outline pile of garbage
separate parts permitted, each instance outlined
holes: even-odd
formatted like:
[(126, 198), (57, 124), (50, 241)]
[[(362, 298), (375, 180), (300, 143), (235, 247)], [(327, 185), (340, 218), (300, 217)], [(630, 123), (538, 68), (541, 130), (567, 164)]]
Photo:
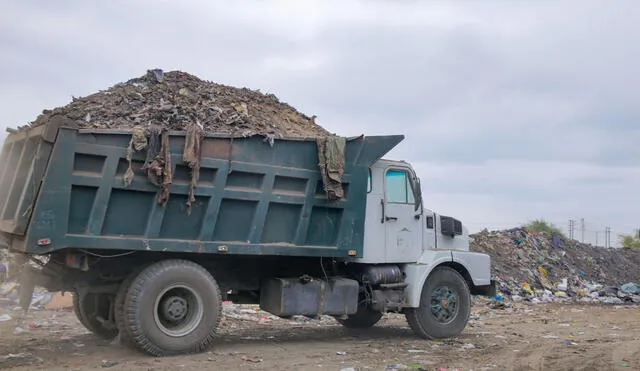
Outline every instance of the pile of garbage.
[[(0, 307), (15, 308), (19, 303), (19, 284), (13, 280), (0, 284)], [(45, 309), (47, 305), (53, 299), (56, 294), (48, 291), (41, 287), (36, 287), (32, 295), (32, 300), (30, 305), (30, 309), (37, 310)]]
[(169, 144), (169, 131), (182, 131), (186, 133), (182, 162), (190, 169), (191, 183), (187, 204), (188, 212), (195, 197), (194, 190), (199, 179), (201, 149), (205, 135), (210, 134), (236, 138), (240, 137), (263, 136), (272, 146), (276, 138), (294, 137), (315, 138), (318, 144), (319, 164), (328, 198), (332, 200), (343, 198), (343, 191), (340, 178), (344, 170), (344, 155), (345, 139), (330, 133), (315, 123), (315, 116), (306, 116), (291, 106), (282, 102), (274, 94), (264, 94), (257, 90), (233, 87), (202, 80), (197, 77), (182, 71), (165, 72), (160, 69), (151, 69), (144, 75), (81, 98), (73, 98), (70, 104), (50, 110), (46, 110), (28, 125), (17, 129), (22, 130), (43, 125), (60, 125), (68, 127), (95, 129), (114, 129), (130, 131), (132, 136), (126, 156), (129, 166), (124, 177), (125, 186), (129, 186), (135, 177), (132, 162), (137, 153), (144, 153), (145, 159), (142, 169), (150, 182), (161, 188), (156, 198), (159, 204), (166, 205), (170, 195), (169, 188), (173, 181), (172, 167)]
[(567, 238), (557, 233), (535, 232), (523, 227), (500, 231), (492, 231), (484, 230), (471, 236), (471, 250), (488, 254), (492, 259), (492, 275), (499, 285), (499, 294), (495, 299), (501, 301), (508, 297), (513, 301), (540, 302), (572, 301), (617, 304), (640, 302), (640, 249), (608, 249), (578, 242)]
[(274, 94), (264, 94), (257, 90), (233, 87), (202, 80), (188, 73), (179, 71), (164, 72), (159, 69), (152, 69), (142, 76), (113, 86), (85, 97), (75, 98), (68, 105), (50, 110), (46, 110), (28, 125), (19, 129), (47, 124), (54, 117), (62, 118), (67, 125), (74, 125), (79, 128), (108, 129), (131, 129), (138, 125), (147, 127), (151, 123), (169, 130), (185, 130), (192, 124), (200, 124), (206, 133), (235, 136), (268, 135), (279, 137), (317, 137), (329, 135), (327, 131), (315, 123), (315, 116), (309, 117), (299, 112), (291, 106), (282, 102)]

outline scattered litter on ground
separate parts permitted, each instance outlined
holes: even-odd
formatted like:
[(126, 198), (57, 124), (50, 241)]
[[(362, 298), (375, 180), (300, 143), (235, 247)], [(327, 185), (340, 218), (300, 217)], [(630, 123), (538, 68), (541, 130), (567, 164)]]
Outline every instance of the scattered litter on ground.
[(0, 369), (12, 368), (14, 367), (35, 365), (43, 362), (44, 360), (42, 358), (35, 356), (31, 353), (27, 352), (22, 352), (18, 353), (10, 353), (4, 356), (0, 357)]
[(254, 357), (248, 356), (243, 356), (242, 359), (243, 360), (247, 362), (254, 363), (259, 363), (263, 361), (261, 358)]
[(102, 368), (109, 368), (118, 365), (119, 363), (115, 361), (106, 360), (102, 360), (101, 365)]

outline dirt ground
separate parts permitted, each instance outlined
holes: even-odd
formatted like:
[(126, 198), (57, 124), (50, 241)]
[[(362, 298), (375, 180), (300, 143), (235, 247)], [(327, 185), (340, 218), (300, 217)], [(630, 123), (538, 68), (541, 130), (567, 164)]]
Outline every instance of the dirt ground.
[(16, 370), (84, 370), (108, 368), (112, 370), (186, 370), (199, 369), (232, 370), (376, 370), (409, 369), (446, 370), (640, 370), (640, 306), (616, 306), (551, 304), (525, 305), (504, 309), (493, 309), (486, 303), (477, 303), (468, 327), (460, 337), (443, 341), (424, 341), (412, 335), (403, 316), (388, 315), (373, 329), (355, 332), (344, 329), (332, 319), (297, 321), (277, 319), (249, 307), (227, 307), (218, 340), (210, 352), (195, 355), (166, 358), (154, 358), (97, 338), (84, 329), (69, 310), (51, 310), (33, 311), (20, 319), (20, 313), (5, 307), (0, 312), (0, 368)]

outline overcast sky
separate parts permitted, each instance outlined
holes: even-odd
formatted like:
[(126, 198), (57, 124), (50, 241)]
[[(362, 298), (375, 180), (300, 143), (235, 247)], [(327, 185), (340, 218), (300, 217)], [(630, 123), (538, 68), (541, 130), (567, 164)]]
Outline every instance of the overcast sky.
[(309, 115), (318, 115), (317, 123), (340, 135), (406, 134), (406, 139), (388, 157), (410, 161), (421, 175), (427, 207), (460, 218), (471, 230), (508, 228), (535, 218), (547, 218), (566, 230), (569, 218), (586, 219), (586, 240), (594, 240), (596, 231), (611, 225), (614, 234), (640, 227), (640, 14), (637, 1), (440, 1), (379, 0), (257, 1), (18, 1), (0, 0), (0, 125), (14, 127), (32, 121), (42, 110), (67, 104), (73, 96), (83, 96), (144, 73), (149, 68), (186, 71), (207, 80), (271, 92)]

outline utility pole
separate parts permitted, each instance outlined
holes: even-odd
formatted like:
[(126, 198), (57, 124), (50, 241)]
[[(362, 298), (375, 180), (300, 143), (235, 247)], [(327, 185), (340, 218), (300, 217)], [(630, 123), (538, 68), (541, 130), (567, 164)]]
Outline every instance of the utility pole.
[(581, 218), (581, 243), (584, 243), (585, 224), (584, 218)]
[(605, 246), (606, 248), (610, 248), (611, 247), (610, 242), (610, 227), (606, 227), (605, 230)]
[(571, 240), (573, 240), (574, 234), (573, 235), (574, 229), (574, 221), (575, 220), (571, 219), (569, 221), (569, 236)]
[(595, 231), (595, 246), (598, 247), (599, 247), (598, 244), (598, 239), (599, 231)]

